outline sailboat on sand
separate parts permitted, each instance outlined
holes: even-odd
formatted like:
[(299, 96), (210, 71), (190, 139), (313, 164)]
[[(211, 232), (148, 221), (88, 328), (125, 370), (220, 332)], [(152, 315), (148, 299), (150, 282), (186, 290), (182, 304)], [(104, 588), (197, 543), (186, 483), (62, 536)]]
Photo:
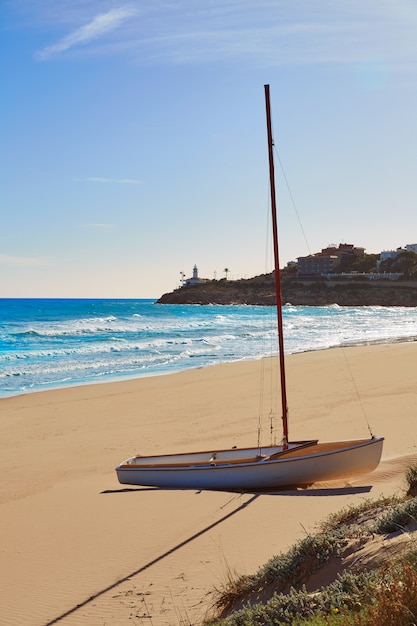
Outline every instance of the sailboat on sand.
[(288, 416), (285, 371), (281, 291), (279, 265), (272, 129), (270, 107), (269, 85), (265, 85), (265, 95), (273, 234), (278, 335), (283, 435), (281, 444), (250, 448), (214, 449), (198, 452), (149, 456), (133, 456), (116, 467), (118, 481), (123, 484), (181, 489), (196, 489), (240, 491), (305, 487), (319, 481), (344, 480), (373, 471), (379, 464), (383, 446), (383, 437), (330, 442), (320, 442), (316, 440), (290, 441), (288, 433)]

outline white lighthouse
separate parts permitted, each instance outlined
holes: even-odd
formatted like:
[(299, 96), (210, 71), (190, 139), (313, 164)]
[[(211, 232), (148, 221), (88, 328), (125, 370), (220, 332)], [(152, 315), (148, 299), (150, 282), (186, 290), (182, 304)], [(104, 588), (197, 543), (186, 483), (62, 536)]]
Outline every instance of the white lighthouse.
[(202, 279), (199, 278), (197, 265), (195, 264), (193, 268), (193, 272), (192, 277), (185, 280), (184, 285), (185, 286), (187, 286), (201, 284), (202, 280)]

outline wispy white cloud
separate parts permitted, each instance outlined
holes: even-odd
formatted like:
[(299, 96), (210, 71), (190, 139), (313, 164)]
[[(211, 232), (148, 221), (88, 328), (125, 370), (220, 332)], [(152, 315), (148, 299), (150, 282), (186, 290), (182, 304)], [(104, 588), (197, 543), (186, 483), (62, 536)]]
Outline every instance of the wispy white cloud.
[(118, 28), (124, 22), (129, 18), (137, 14), (137, 10), (130, 7), (125, 7), (111, 10), (105, 13), (98, 14), (88, 23), (76, 29), (64, 37), (55, 44), (48, 46), (37, 53), (37, 58), (44, 60), (78, 46), (87, 44)]
[(4, 265), (21, 266), (41, 266), (48, 265), (47, 259), (39, 257), (23, 257), (13, 256), (5, 254), (0, 254), (0, 264)]
[(56, 43), (46, 47), (37, 54), (39, 58), (45, 60), (70, 51), (76, 54), (106, 56), (123, 55), (141, 65), (164, 64), (192, 65), (204, 63), (243, 60), (259, 64), (274, 65), (356, 63), (364, 58), (377, 58), (400, 65), (404, 59), (414, 60), (417, 56), (417, 41), (415, 34), (417, 11), (414, 0), (381, 0), (377, 3), (365, 3), (361, 0), (319, 0), (312, 4), (310, 0), (294, 0), (290, 3), (265, 0), (180, 0), (171, 3), (164, 0), (142, 0), (139, 9), (133, 3), (114, 9), (113, 0), (61, 0), (58, 8), (56, 0), (13, 0), (27, 6), (25, 13), (31, 12), (34, 22), (39, 21), (43, 27), (65, 27), (71, 31)]

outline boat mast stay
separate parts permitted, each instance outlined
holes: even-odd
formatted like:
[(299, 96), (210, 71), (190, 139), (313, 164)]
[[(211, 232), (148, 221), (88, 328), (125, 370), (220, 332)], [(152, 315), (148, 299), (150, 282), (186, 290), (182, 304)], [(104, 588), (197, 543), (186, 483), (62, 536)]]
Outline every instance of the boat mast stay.
[(271, 202), (273, 239), (274, 251), (274, 264), (277, 318), (278, 324), (278, 342), (279, 354), (280, 376), (283, 431), (283, 442), (285, 448), (288, 442), (288, 409), (286, 389), (283, 329), (281, 285), (279, 259), (278, 237), (276, 204), (275, 181), (273, 150), (274, 144), (272, 134), (272, 129), (270, 105), (270, 98), (269, 85), (264, 85), (265, 95), (266, 112), (268, 147), (270, 188)]

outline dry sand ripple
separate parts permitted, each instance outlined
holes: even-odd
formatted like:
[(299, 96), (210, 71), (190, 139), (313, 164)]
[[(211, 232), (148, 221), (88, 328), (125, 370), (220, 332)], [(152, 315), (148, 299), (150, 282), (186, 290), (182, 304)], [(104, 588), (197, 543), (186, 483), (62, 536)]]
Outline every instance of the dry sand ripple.
[[(287, 358), (292, 437), (329, 439), (367, 436), (363, 410), (375, 433), (386, 437), (383, 460), (377, 471), (350, 484), (322, 484), (306, 491), (280, 492), (260, 495), (122, 488), (117, 481), (113, 466), (134, 452), (166, 452), (207, 448), (209, 440), (216, 447), (252, 445), (256, 434), (256, 413), (259, 401), (259, 362), (212, 367), (174, 375), (40, 393), (0, 400), (1, 549), (0, 622), (1, 626), (89, 625), (121, 625), (149, 623), (155, 626), (198, 624), (213, 601), (212, 590), (222, 585), (231, 574), (253, 572), (271, 556), (290, 547), (326, 515), (365, 498), (391, 494), (401, 488), (403, 469), (417, 454), (417, 392), (414, 381), (417, 362), (417, 345), (410, 343), (308, 353)], [(346, 357), (355, 383), (346, 374)]]

